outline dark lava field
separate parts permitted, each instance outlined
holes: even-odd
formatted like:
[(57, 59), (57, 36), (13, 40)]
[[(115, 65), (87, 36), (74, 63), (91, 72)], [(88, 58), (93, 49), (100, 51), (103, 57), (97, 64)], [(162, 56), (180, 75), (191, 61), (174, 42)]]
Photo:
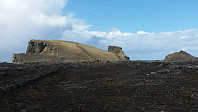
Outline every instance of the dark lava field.
[(21, 64), (21, 65), (6, 63), (0, 63), (0, 112), (90, 112), (96, 112), (100, 111), (109, 112), (180, 112), (198, 112), (198, 62), (154, 62), (132, 61), (126, 62), (104, 62), (106, 63), (99, 62), (91, 63), (87, 62), (71, 63), (43, 63)]

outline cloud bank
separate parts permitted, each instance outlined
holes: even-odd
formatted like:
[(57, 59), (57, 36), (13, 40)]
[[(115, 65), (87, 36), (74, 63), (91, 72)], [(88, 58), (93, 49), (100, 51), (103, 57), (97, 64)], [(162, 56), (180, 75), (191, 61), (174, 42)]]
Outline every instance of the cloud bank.
[(11, 61), (12, 53), (16, 53), (25, 52), (27, 46), (27, 42), (31, 39), (55, 39), (62, 40), (73, 41), (90, 45), (106, 50), (109, 45), (117, 45), (122, 47), (127, 55), (131, 57), (131, 59), (137, 60), (142, 59), (146, 60), (151, 59), (162, 59), (169, 53), (176, 52), (174, 51), (184, 50), (198, 57), (197, 49), (198, 51), (198, 30), (194, 29), (191, 29), (183, 31), (164, 32), (158, 33), (140, 31), (135, 34), (126, 32), (122, 32), (115, 28), (113, 28), (108, 32), (94, 31), (90, 31), (91, 25), (85, 23), (84, 20), (77, 18), (71, 13), (67, 14), (63, 12), (64, 7), (66, 7), (68, 0), (1, 0), (0, 9), (0, 62), (5, 61)]
[[(116, 29), (113, 29), (113, 30), (109, 32), (90, 31), (84, 30), (86, 31), (68, 33), (69, 32), (64, 32), (64, 36), (63, 34), (62, 40), (68, 40), (73, 41), (80, 42), (98, 47), (98, 48), (107, 49), (108, 44), (109, 45), (115, 45), (122, 46), (126, 54), (131, 57), (132, 60), (151, 60), (155, 59), (159, 60), (164, 59), (166, 55), (177, 51), (183, 50), (188, 52), (192, 54), (193, 55), (198, 56), (197, 49), (198, 51), (198, 30), (194, 29), (184, 30), (186, 31), (180, 31), (166, 32), (156, 33), (140, 31), (135, 34), (129, 33), (124, 33)], [(72, 35), (74, 36), (71, 38), (67, 38)]]

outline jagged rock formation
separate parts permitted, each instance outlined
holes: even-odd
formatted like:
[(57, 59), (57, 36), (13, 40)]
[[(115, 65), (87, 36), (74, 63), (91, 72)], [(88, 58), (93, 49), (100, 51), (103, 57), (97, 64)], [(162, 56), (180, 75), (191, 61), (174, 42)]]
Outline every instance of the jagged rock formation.
[(180, 52), (176, 52), (172, 54), (167, 55), (164, 60), (165, 61), (177, 61), (175, 62), (182, 61), (198, 61), (198, 58), (194, 56), (193, 56), (190, 54), (186, 52), (181, 50)]
[(129, 57), (124, 54), (124, 52), (123, 52), (121, 47), (115, 46), (109, 46), (108, 49), (109, 52), (112, 52), (118, 55), (116, 56), (120, 59), (122, 59), (122, 57), (124, 57), (129, 60)]
[(66, 41), (56, 40), (30, 40), (30, 41), (27, 48), (26, 55), (25, 53), (17, 54), (13, 54), (13, 60), (12, 58), (13, 63), (22, 63), (41, 62), (41, 61), (48, 62), (56, 62), (75, 61), (94, 60), (107, 60), (116, 61), (125, 60), (129, 60), (129, 56), (128, 58), (123, 52), (121, 47), (111, 46), (109, 46), (109, 51), (105, 51), (94, 47), (78, 43)]

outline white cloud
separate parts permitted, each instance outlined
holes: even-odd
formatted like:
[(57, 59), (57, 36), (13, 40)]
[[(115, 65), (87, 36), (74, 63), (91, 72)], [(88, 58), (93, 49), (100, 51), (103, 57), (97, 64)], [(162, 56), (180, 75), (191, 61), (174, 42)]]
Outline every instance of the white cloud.
[(136, 33), (140, 35), (145, 34), (151, 34), (149, 32), (139, 31)]
[(11, 61), (12, 53), (26, 52), (25, 51), (27, 46), (27, 42), (31, 39), (60, 39), (64, 31), (81, 31), (91, 26), (86, 24), (85, 24), (83, 20), (74, 18), (72, 14), (65, 14), (62, 11), (66, 5), (68, 1), (69, 0), (1, 0), (0, 7), (0, 50), (1, 54), (0, 57), (0, 61)]
[(35, 24), (36, 23), (40, 25), (44, 25), (57, 26), (65, 26), (67, 21), (66, 22), (66, 17), (65, 16), (57, 15), (48, 16), (41, 13), (39, 13), (33, 16), (32, 17), (33, 20), (35, 20)]
[(183, 37), (179, 37), (182, 39), (188, 38), (190, 36), (181, 36)]
[(85, 29), (77, 30), (71, 30), (69, 31), (67, 30), (64, 32), (62, 37), (61, 40), (67, 40), (72, 41), (85, 43), (89, 41), (91, 41), (89, 40), (93, 37), (98, 37), (103, 38), (103, 43), (105, 39), (106, 40), (112, 40), (116, 38), (120, 38), (133, 35), (134, 34), (128, 33), (123, 33), (117, 29), (115, 28), (114, 28), (109, 32), (92, 31), (88, 31), (87, 28), (83, 28)]

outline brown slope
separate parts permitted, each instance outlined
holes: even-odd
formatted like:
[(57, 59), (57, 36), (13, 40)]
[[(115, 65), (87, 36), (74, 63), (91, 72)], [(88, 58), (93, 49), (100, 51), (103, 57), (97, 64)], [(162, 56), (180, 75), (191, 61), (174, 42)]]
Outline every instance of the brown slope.
[(92, 60), (110, 60), (117, 61), (124, 60), (128, 60), (128, 59), (124, 53), (123, 52), (123, 51), (118, 54), (113, 52), (106, 51), (96, 48), (92, 46), (82, 44), (73, 42), (57, 40), (31, 40), (28, 45), (28, 47), (26, 53), (27, 54), (14, 54), (13, 57), (13, 62), (31, 62), (50, 61), (73, 61)]

